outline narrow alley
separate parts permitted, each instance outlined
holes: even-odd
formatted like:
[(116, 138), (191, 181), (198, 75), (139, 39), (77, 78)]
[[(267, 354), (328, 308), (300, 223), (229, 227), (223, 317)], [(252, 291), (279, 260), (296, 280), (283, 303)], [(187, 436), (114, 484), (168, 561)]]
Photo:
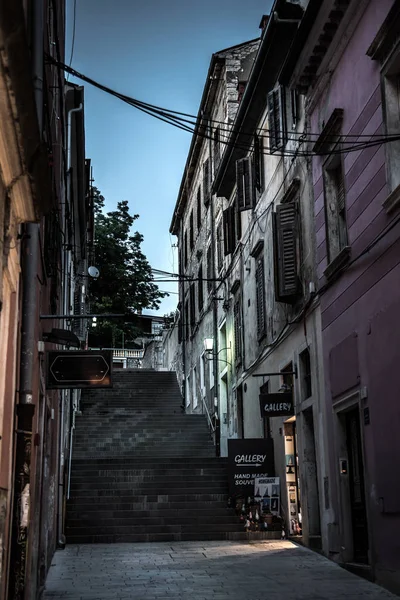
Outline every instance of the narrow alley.
[(211, 541), (207, 542), (188, 542), (98, 545), (72, 545), (55, 554), (49, 574), (44, 600), (156, 600), (165, 598), (203, 600), (280, 600), (288, 598), (292, 600), (358, 600), (365, 599), (378, 600), (398, 598), (388, 591), (350, 573), (318, 554), (288, 541), (271, 541), (256, 543)]

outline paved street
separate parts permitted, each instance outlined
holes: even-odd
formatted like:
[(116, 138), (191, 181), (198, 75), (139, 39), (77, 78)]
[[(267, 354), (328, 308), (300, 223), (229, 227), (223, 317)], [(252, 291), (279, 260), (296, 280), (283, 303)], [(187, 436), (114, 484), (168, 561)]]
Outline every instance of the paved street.
[(315, 553), (286, 541), (272, 541), (250, 544), (235, 542), (198, 542), (96, 545), (72, 545), (56, 553), (47, 581), (45, 600), (158, 600), (166, 598), (200, 600), (306, 600), (317, 600), (400, 599), (381, 588), (345, 571), (330, 561)]

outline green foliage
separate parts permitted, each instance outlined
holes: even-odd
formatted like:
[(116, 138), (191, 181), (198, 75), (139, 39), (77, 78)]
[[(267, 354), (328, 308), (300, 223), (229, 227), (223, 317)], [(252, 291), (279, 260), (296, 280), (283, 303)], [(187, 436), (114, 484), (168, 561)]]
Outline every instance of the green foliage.
[[(95, 263), (100, 272), (99, 279), (90, 281), (90, 291), (91, 312), (98, 314), (107, 313), (122, 314), (130, 316), (144, 309), (158, 309), (161, 300), (166, 294), (159, 291), (158, 287), (152, 282), (153, 275), (149, 264), (141, 249), (143, 237), (138, 231), (131, 233), (131, 229), (139, 215), (129, 213), (129, 206), (127, 201), (118, 202), (117, 210), (104, 213), (104, 198), (96, 187), (94, 188), (95, 226)], [(106, 342), (103, 346), (110, 344), (120, 346), (123, 336), (125, 340), (125, 345), (129, 347), (129, 340), (133, 339), (139, 332), (132, 323), (126, 323), (123, 319), (119, 320), (105, 321), (99, 319), (96, 328), (91, 331), (103, 337)]]

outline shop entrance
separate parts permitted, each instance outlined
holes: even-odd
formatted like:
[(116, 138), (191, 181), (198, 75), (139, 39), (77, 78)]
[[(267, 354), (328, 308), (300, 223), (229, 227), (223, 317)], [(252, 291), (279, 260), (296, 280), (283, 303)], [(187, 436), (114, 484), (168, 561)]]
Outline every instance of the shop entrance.
[(345, 420), (346, 438), (349, 466), (349, 482), (353, 543), (354, 561), (360, 563), (368, 563), (368, 529), (365, 496), (364, 475), (364, 465), (362, 448), (359, 409), (357, 408), (345, 413)]
[(287, 488), (288, 514), (287, 519), (289, 534), (293, 536), (298, 536), (302, 535), (301, 498), (300, 491), (300, 482), (298, 464), (297, 442), (296, 423), (296, 417), (292, 417), (284, 423), (285, 447), (286, 486)]

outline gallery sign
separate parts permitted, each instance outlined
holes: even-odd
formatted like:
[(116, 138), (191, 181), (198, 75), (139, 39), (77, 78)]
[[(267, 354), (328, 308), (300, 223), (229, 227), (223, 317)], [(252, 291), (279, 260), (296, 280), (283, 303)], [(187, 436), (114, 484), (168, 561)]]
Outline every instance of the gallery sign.
[(294, 409), (293, 394), (291, 393), (283, 393), (261, 394), (259, 395), (261, 416), (264, 417), (290, 416), (294, 414)]
[(251, 439), (232, 439), (228, 440), (228, 467), (229, 491), (231, 495), (243, 494), (245, 496), (252, 496), (254, 492), (254, 481), (256, 477), (271, 477), (274, 473), (273, 446), (272, 438), (253, 438)]

